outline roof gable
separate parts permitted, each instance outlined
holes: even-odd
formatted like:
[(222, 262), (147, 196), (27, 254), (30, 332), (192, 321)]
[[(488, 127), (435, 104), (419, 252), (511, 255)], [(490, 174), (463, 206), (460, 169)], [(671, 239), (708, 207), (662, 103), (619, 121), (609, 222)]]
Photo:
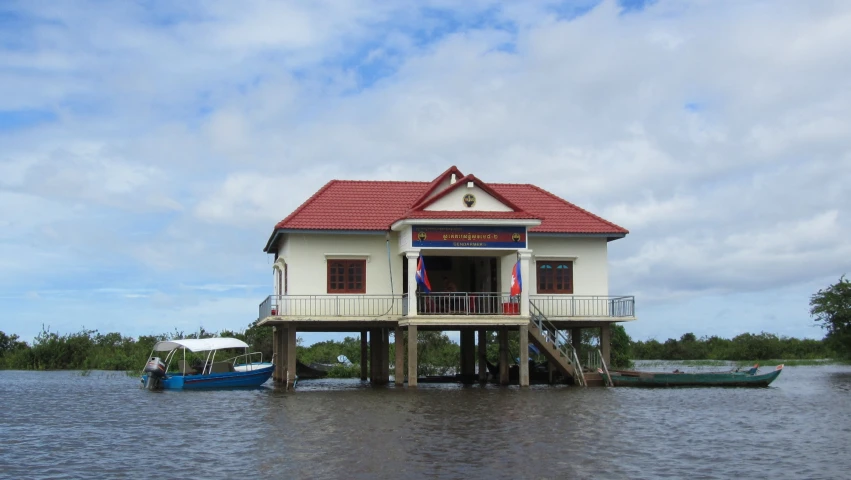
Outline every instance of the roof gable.
[(416, 206), (423, 203), (452, 184), (452, 175), (454, 174), (456, 179), (465, 177), (456, 166), (453, 165), (433, 180), (428, 186), (428, 187), (412, 205)]
[(460, 210), (465, 207), (464, 202), (455, 202), (452, 204), (443, 200), (459, 196), (463, 197), (467, 194), (466, 190), (476, 189), (482, 192), (487, 196), (485, 200), (493, 200), (489, 202), (485, 201), (485, 207), (478, 210), (483, 211), (509, 211), (518, 212), (523, 210), (491, 188), (484, 182), (471, 174), (465, 176), (425, 201), (413, 207), (412, 210), (417, 211), (427, 210), (431, 211), (440, 210)]

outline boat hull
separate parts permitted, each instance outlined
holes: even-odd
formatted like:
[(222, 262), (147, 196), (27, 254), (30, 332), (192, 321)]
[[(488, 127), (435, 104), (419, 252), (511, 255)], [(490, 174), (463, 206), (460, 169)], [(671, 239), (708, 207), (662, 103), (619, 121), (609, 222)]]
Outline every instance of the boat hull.
[[(162, 388), (168, 390), (184, 390), (230, 388), (259, 387), (271, 377), (274, 370), (274, 365), (240, 371), (199, 375), (168, 375), (161, 381)], [(142, 383), (145, 384), (147, 375), (142, 375)]]
[(746, 372), (711, 373), (677, 373), (657, 372), (611, 371), (608, 376), (611, 380), (611, 384), (615, 386), (642, 387), (766, 387), (778, 377), (782, 369), (782, 365), (775, 370), (767, 374), (757, 375)]

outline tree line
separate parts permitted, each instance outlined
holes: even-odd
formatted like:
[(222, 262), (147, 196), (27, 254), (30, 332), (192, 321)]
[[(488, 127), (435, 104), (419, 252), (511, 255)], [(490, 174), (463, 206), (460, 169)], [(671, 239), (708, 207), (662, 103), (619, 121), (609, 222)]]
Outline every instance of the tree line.
[[(43, 370), (120, 370), (131, 371), (140, 369), (157, 341), (181, 338), (202, 338), (221, 336), (240, 338), (251, 346), (251, 351), (261, 351), (267, 360), (272, 354), (271, 328), (252, 325), (242, 332), (227, 331), (209, 332), (201, 328), (197, 331), (143, 336), (135, 339), (115, 332), (103, 334), (93, 329), (62, 335), (44, 328), (31, 344), (22, 341), (16, 336), (0, 332), (0, 369)], [(772, 359), (818, 359), (839, 357), (829, 341), (783, 337), (767, 333), (743, 334), (727, 340), (716, 336), (698, 338), (692, 333), (686, 333), (678, 339), (633, 341), (621, 325), (613, 325), (611, 346), (612, 368), (629, 368), (632, 360), (706, 360), (756, 361)], [(303, 364), (319, 363), (334, 366), (332, 376), (353, 377), (359, 376), (360, 342), (359, 337), (345, 337), (342, 341), (330, 340), (304, 347), (298, 338), (297, 357)], [(421, 331), (418, 335), (418, 375), (444, 375), (459, 372), (461, 347), (443, 332)], [(582, 363), (596, 351), (599, 340), (590, 329), (584, 330), (579, 355)], [(494, 364), (498, 363), (498, 346), (495, 332), (488, 332), (487, 359)], [(509, 357), (513, 363), (520, 355), (519, 332), (509, 332)], [(342, 354), (350, 361), (350, 365), (339, 365), (338, 358)], [(390, 362), (395, 358), (395, 343), (390, 341)], [(530, 352), (532, 361), (543, 362), (545, 358)]]

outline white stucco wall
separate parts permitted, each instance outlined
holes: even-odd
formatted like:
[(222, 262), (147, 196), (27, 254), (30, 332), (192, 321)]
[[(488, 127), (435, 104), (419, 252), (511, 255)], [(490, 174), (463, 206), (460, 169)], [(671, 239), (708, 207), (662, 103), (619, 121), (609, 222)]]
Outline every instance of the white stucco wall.
[[(509, 212), (513, 210), (505, 205), (498, 200), (477, 186), (469, 189), (465, 181), (464, 184), (449, 193), (424, 209), (427, 211), (488, 211)], [(476, 204), (472, 207), (467, 207), (463, 201), (463, 197), (468, 194), (473, 194), (476, 198)]]
[[(284, 256), (287, 266), (289, 295), (327, 295), (327, 254), (337, 258), (366, 258), (366, 294), (378, 295), (391, 293), (387, 247), (384, 234), (289, 234), (278, 255)], [(402, 291), (402, 269), (404, 256), (400, 255), (398, 233), (393, 232), (389, 242), (393, 281), (393, 292), (399, 295)]]
[[(530, 278), (534, 276), (536, 271), (535, 260), (556, 260), (569, 259), (575, 256), (573, 267), (574, 295), (608, 295), (608, 276), (607, 243), (605, 238), (557, 237), (540, 237), (532, 235), (527, 242), (533, 254), (530, 264)], [(530, 294), (537, 294), (537, 279), (532, 278), (530, 282), (524, 279), (524, 288), (529, 288)]]
[[(384, 235), (336, 234), (288, 234), (279, 251), (279, 255), (287, 262), (289, 295), (327, 295), (327, 255), (333, 255), (337, 258), (363, 258), (368, 255), (366, 266), (366, 293), (376, 295), (390, 294), (390, 272), (388, 267), (387, 246)], [(524, 287), (532, 295), (537, 294), (536, 261), (571, 259), (574, 263), (574, 295), (608, 295), (608, 276), (607, 243), (605, 238), (538, 237), (533, 235), (528, 238), (528, 246), (532, 253), (529, 269), (529, 278), (524, 278)], [(393, 292), (401, 295), (404, 280), (402, 276), (405, 244), (400, 235), (410, 238), (410, 227), (400, 232), (392, 232), (389, 245), (392, 264)], [(516, 252), (509, 252), (492, 250), (487, 253), (498, 257), (499, 267), (500, 291), (508, 292), (512, 269), (517, 259)], [(445, 272), (435, 270), (429, 273), (434, 285)], [(465, 255), (476, 249), (459, 249), (443, 253)]]

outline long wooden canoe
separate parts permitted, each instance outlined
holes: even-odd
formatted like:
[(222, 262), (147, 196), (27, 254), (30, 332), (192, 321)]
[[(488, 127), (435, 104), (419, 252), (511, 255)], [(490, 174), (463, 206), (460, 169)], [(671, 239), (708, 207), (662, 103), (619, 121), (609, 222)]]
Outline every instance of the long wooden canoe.
[[(732, 372), (722, 372), (686, 373), (624, 371), (622, 370), (610, 371), (608, 375), (611, 380), (610, 384), (617, 386), (650, 387), (709, 386), (738, 387), (766, 387), (779, 376), (783, 368), (782, 364), (777, 366), (775, 370), (766, 374), (753, 374), (748, 371)], [(601, 372), (605, 378), (607, 373)]]

